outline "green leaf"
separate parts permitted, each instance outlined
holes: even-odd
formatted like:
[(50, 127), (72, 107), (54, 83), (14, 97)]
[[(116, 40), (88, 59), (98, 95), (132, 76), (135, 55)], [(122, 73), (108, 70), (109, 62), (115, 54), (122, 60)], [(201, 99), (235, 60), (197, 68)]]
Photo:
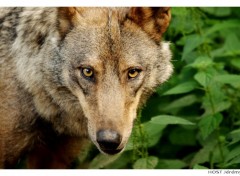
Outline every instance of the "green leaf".
[(113, 155), (112, 156), (100, 154), (96, 156), (91, 162), (89, 168), (93, 169), (97, 169), (102, 168), (108, 165), (113, 162), (120, 157), (121, 154)]
[(240, 25), (240, 20), (236, 19), (238, 20), (234, 19), (229, 19), (231, 20), (225, 20), (218, 23), (216, 23), (213, 25), (214, 26), (205, 31), (204, 36), (206, 36), (206, 37), (211, 34), (216, 32), (217, 31), (221, 31), (225, 29), (238, 28), (240, 28), (239, 23)]
[(214, 150), (216, 149), (216, 145), (218, 144), (217, 136), (215, 135), (211, 136), (210, 137), (210, 138), (206, 140), (203, 146), (203, 148), (198, 151), (194, 156), (190, 164), (191, 167), (197, 164), (201, 164), (207, 162), (209, 162), (210, 156), (211, 155), (212, 155)]
[(152, 117), (151, 121), (149, 122), (161, 125), (177, 124), (186, 125), (195, 125), (194, 123), (187, 120), (183, 118), (175, 116), (165, 115), (157, 115), (159, 116)]
[(180, 94), (189, 92), (193, 90), (197, 87), (197, 83), (193, 81), (187, 81), (189, 82), (185, 82), (178, 85), (172, 88), (164, 93), (162, 94), (165, 95)]
[(238, 156), (236, 157), (226, 164), (226, 168), (228, 166), (230, 166), (234, 164), (239, 164), (240, 162), (240, 156)]
[[(238, 38), (237, 34), (233, 33), (229, 33), (225, 38), (226, 38), (223, 47), (219, 48), (216, 48), (218, 49), (212, 51), (211, 54), (214, 57), (227, 57), (231, 56), (235, 57), (240, 54), (240, 40)], [(226, 32), (228, 32), (227, 29)], [(222, 34), (225, 35), (227, 34)]]
[(216, 81), (215, 80), (213, 77), (211, 81), (210, 79), (207, 84), (207, 87), (205, 87), (205, 94), (202, 99), (202, 107), (204, 108), (205, 112), (202, 116), (206, 116), (220, 112), (227, 109), (231, 106), (232, 103), (230, 102), (222, 88), (223, 86), (223, 84)]
[(228, 145), (231, 145), (236, 143), (240, 141), (240, 129), (237, 129), (232, 131), (227, 135), (227, 139), (231, 141), (230, 142)]
[(201, 85), (204, 87), (207, 87), (210, 83), (212, 80), (212, 75), (206, 72), (202, 71), (198, 72), (195, 76), (194, 74), (194, 79)]
[(148, 147), (154, 146), (159, 140), (161, 138), (163, 130), (166, 128), (166, 125), (162, 125), (151, 123), (151, 121), (149, 121), (143, 124), (144, 128), (144, 132), (146, 133), (147, 138), (148, 142), (147, 140)]
[(214, 80), (221, 83), (228, 84), (229, 84), (235, 87), (240, 87), (240, 75), (228, 74), (224, 75), (219, 75), (214, 77)]
[(188, 9), (185, 7), (177, 8), (179, 7), (173, 7), (172, 10), (172, 14), (178, 16), (185, 16), (183, 17), (187, 16), (188, 12)]
[[(168, 31), (171, 35), (171, 32), (173, 32), (172, 36), (174, 36), (176, 32), (180, 33), (184, 33), (184, 34), (193, 32), (195, 30), (195, 26), (193, 25), (192, 25), (195, 19), (189, 13), (189, 8), (180, 7), (182, 8), (176, 7), (172, 7), (172, 10), (171, 10), (173, 18), (172, 18)], [(188, 23), (183, 23), (183, 21), (188, 21)]]
[(181, 108), (184, 107), (189, 106), (198, 101), (199, 99), (195, 96), (197, 95), (191, 94), (190, 94), (175, 100), (176, 101), (170, 102), (170, 104), (165, 107), (164, 110), (168, 111), (169, 110), (177, 108)]
[[(211, 100), (203, 101), (203, 107), (205, 110), (205, 114), (204, 112), (203, 116), (207, 116), (212, 114), (213, 112), (216, 113), (221, 112), (225, 110), (229, 109), (232, 104), (231, 102), (222, 100), (221, 101), (217, 101), (218, 98), (217, 98), (213, 98), (215, 97), (217, 96), (211, 96), (214, 97), (212, 98), (212, 102), (214, 102), (213, 107), (214, 105), (214, 110), (212, 106), (211, 108), (211, 102), (210, 102)], [(219, 97), (220, 100), (222, 98), (220, 97)]]
[(180, 169), (186, 167), (187, 165), (184, 161), (176, 159), (162, 159), (160, 160), (159, 160), (158, 164), (157, 169)]
[(213, 62), (211, 58), (207, 56), (201, 56), (197, 57), (193, 63), (188, 65), (188, 66), (192, 66), (191, 67), (203, 70), (207, 68), (208, 67), (213, 65)]
[[(144, 142), (147, 143), (148, 147), (150, 147), (154, 145), (158, 142), (162, 135), (162, 131), (166, 128), (167, 125), (162, 125), (151, 123), (151, 121), (149, 121), (147, 122), (140, 125), (142, 125), (142, 129), (144, 133), (147, 137), (147, 141)], [(125, 151), (131, 150), (142, 147), (144, 145), (146, 145), (141, 141), (143, 140), (139, 140), (141, 135), (137, 133), (136, 134), (137, 130), (133, 129), (134, 132), (135, 130), (135, 133), (133, 132), (128, 141), (127, 145), (125, 149)]]
[(205, 38), (199, 35), (195, 34), (193, 35), (189, 36), (191, 35), (189, 35), (186, 40), (185, 43), (182, 56), (182, 60), (185, 60), (187, 57), (187, 55), (199, 46), (204, 43), (205, 39)]
[(227, 16), (231, 14), (231, 9), (228, 7), (201, 7), (201, 9), (210, 14), (218, 17), (222, 17)]
[(218, 114), (206, 116), (201, 119), (198, 125), (199, 125), (200, 131), (203, 138), (204, 139), (205, 139), (217, 128), (218, 128), (223, 119), (222, 115), (220, 113), (216, 113)]
[(193, 169), (210, 169), (204, 166), (198, 165), (200, 164), (195, 164), (193, 167)]
[(136, 161), (133, 166), (134, 169), (153, 169), (157, 166), (158, 160), (158, 158), (153, 156), (150, 156), (146, 158), (141, 158)]
[(235, 50), (236, 52), (239, 51), (240, 51), (240, 40), (238, 38), (237, 34), (231, 33), (229, 34), (228, 35), (226, 39), (225, 45), (224, 46), (227, 52), (233, 52), (234, 54)]
[(227, 163), (231, 161), (229, 160), (232, 160), (236, 158), (236, 157), (240, 157), (240, 146), (235, 147), (233, 150), (232, 149), (226, 157), (226, 159), (225, 162)]
[(239, 69), (240, 69), (240, 59), (238, 58), (234, 58), (236, 59), (232, 59), (230, 63), (235, 67)]
[(127, 168), (128, 164), (132, 162), (129, 156), (130, 152), (127, 152), (123, 151), (125, 152), (121, 153), (119, 157), (115, 160), (103, 167), (105, 169), (116, 169)]

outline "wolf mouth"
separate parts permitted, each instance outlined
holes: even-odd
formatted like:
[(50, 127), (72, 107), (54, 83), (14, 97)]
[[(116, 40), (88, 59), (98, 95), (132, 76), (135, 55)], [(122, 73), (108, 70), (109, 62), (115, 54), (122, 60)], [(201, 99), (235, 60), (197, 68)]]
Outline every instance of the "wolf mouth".
[(109, 149), (111, 150), (107, 149), (100, 149), (105, 153), (110, 155), (114, 155), (119, 153), (124, 149), (119, 149), (113, 150)]

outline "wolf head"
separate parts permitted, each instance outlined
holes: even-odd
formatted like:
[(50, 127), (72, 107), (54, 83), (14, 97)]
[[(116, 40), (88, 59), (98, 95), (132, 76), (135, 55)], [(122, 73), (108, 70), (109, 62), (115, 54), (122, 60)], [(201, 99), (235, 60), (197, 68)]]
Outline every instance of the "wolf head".
[[(44, 59), (44, 54), (39, 55), (41, 68), (41, 74), (39, 80), (45, 80), (43, 84), (39, 82), (35, 84), (39, 87), (43, 87), (45, 93), (39, 94), (39, 91), (35, 91), (35, 103), (41, 115), (46, 117), (55, 123), (61, 124), (62, 131), (67, 130), (63, 127), (68, 126), (68, 130), (75, 134), (80, 133), (86, 128), (91, 139), (96, 146), (103, 152), (109, 154), (114, 154), (120, 152), (126, 144), (131, 133), (133, 123), (137, 113), (138, 108), (143, 104), (156, 87), (168, 79), (172, 72), (172, 66), (170, 62), (171, 54), (169, 47), (169, 43), (161, 41), (162, 34), (165, 32), (169, 24), (171, 17), (169, 8), (136, 8), (59, 8), (57, 11), (57, 29), (59, 37), (57, 42), (50, 37), (49, 41), (57, 43), (52, 50), (50, 45), (43, 45), (48, 39), (41, 41), (43, 53), (53, 52), (47, 55), (53, 59)], [(83, 115), (85, 120), (84, 125), (79, 125)], [(52, 103), (46, 104), (46, 99)], [(54, 117), (61, 114), (61, 118)], [(44, 97), (43, 94), (47, 94), (48, 98)], [(61, 113), (57, 110), (61, 108)], [(29, 85), (30, 88), (34, 85)]]
[(170, 62), (171, 55), (169, 49), (168, 43), (160, 42), (162, 34), (164, 33), (169, 23), (170, 17), (170, 12), (169, 8), (141, 8), (119, 9), (87, 9), (75, 8), (67, 9), (60, 9), (60, 14), (64, 17), (60, 24), (61, 33), (64, 40), (62, 46), (61, 55), (69, 62), (70, 67), (65, 69), (65, 80), (73, 93), (78, 98), (85, 116), (87, 119), (88, 132), (91, 139), (98, 148), (102, 151), (109, 154), (113, 154), (117, 153), (123, 149), (131, 133), (133, 122), (136, 117), (137, 109), (141, 105), (156, 86), (164, 82), (170, 76), (172, 69)]

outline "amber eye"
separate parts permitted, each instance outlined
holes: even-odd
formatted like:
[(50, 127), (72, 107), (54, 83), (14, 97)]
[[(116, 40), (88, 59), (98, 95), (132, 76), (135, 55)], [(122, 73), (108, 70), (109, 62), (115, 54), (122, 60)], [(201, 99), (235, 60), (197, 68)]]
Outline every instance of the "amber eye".
[(137, 68), (133, 69), (130, 69), (128, 72), (128, 78), (131, 79), (136, 78), (138, 76), (141, 71), (141, 69), (135, 69)]
[(92, 78), (93, 76), (93, 70), (90, 68), (82, 68), (82, 73), (84, 77), (88, 78)]

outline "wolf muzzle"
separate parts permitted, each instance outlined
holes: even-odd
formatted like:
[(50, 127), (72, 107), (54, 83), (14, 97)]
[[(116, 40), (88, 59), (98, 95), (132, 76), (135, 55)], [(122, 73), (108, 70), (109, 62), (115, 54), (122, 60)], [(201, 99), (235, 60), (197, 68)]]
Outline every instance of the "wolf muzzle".
[(122, 138), (119, 133), (113, 130), (99, 130), (97, 133), (97, 143), (98, 143), (100, 148), (104, 153), (112, 155), (119, 153), (122, 149), (122, 148), (120, 149), (118, 148), (121, 142)]

